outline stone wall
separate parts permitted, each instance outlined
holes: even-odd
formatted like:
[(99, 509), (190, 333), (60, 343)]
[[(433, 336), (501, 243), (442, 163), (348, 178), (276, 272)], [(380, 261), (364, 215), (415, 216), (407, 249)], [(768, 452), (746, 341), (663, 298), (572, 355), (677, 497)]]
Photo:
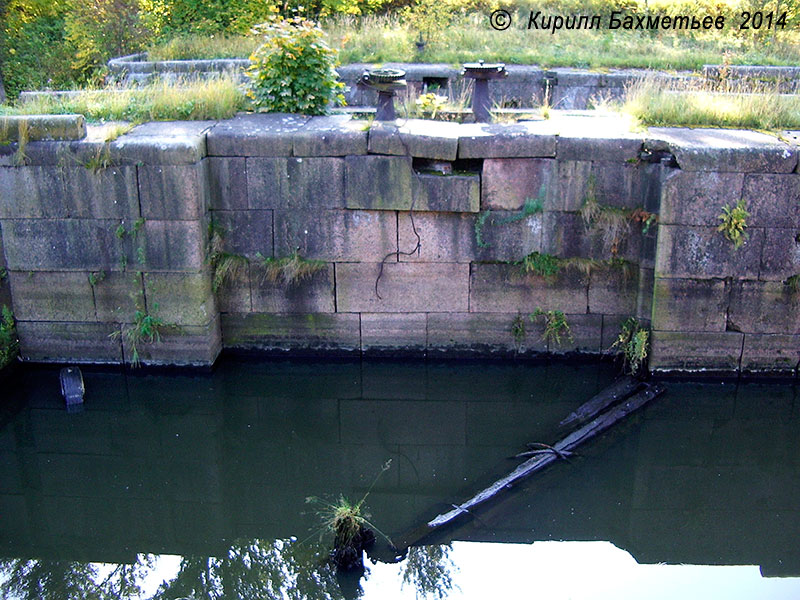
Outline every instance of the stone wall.
[[(146, 313), (171, 324), (160, 342), (135, 344), (143, 362), (155, 364), (211, 364), (221, 348), (312, 355), (322, 354), (504, 356), (576, 352), (598, 354), (609, 349), (629, 316), (653, 327), (651, 369), (796, 372), (800, 354), (799, 292), (785, 282), (800, 271), (797, 145), (764, 134), (715, 130), (658, 130), (633, 134), (619, 118), (555, 114), (551, 120), (489, 125), (410, 121), (372, 125), (343, 116), (242, 115), (224, 122), (146, 124), (108, 144), (92, 127), (85, 141), (29, 143), (27, 166), (11, 166), (12, 144), (0, 152), (0, 224), (24, 359), (38, 361), (131, 362), (135, 338), (127, 335)], [(723, 206), (733, 206), (744, 197), (751, 213), (746, 244), (738, 251), (716, 229)], [(270, 267), (294, 254), (320, 264), (302, 281), (270, 280)], [(215, 293), (208, 243), (211, 230), (236, 267)], [(563, 311), (571, 328), (572, 338), (544, 339), (545, 317), (529, 318), (535, 311)], [(610, 236), (601, 225), (587, 225), (580, 212), (589, 197), (622, 231)], [(550, 275), (523, 272), (519, 262), (532, 253), (544, 254), (558, 270)]]

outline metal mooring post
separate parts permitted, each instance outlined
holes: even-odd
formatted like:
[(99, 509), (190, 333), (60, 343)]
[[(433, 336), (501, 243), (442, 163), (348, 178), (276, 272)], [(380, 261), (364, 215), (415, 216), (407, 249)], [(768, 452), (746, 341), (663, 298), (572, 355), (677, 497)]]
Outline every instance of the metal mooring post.
[(398, 69), (386, 69), (377, 69), (364, 72), (359, 83), (367, 87), (374, 89), (378, 92), (378, 103), (376, 109), (376, 120), (381, 121), (392, 121), (396, 119), (394, 104), (394, 97), (397, 91), (407, 88), (406, 80), (404, 80), (405, 72)]
[(473, 114), (476, 122), (485, 123), (491, 120), (490, 110), (491, 104), (489, 94), (489, 87), (488, 83), (490, 79), (498, 79), (507, 77), (508, 73), (505, 69), (505, 65), (501, 63), (491, 64), (485, 64), (483, 60), (479, 60), (478, 63), (467, 63), (463, 65), (462, 75), (475, 81), (472, 105)]

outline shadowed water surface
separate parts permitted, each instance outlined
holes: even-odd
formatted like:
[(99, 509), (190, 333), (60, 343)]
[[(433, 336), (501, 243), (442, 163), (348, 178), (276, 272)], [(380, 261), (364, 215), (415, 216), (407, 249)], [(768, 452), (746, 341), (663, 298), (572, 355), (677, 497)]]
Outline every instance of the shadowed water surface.
[[(400, 563), (380, 538), (363, 576), (340, 576), (325, 563), (330, 541), (323, 533), (319, 511), (342, 495), (355, 502), (369, 492), (364, 504), (372, 522), (386, 537), (395, 537), (459, 503), (519, 463), (508, 458), (533, 441), (557, 442), (557, 422), (615, 378), (610, 364), (494, 364), (267, 362), (225, 359), (211, 375), (111, 373), (84, 368), (87, 398), (83, 412), (67, 414), (60, 397), (57, 368), (31, 368), (5, 388), (0, 437), (0, 580), (10, 598), (432, 598), (482, 598), (493, 595), (558, 598), (800, 598), (800, 472), (798, 388), (790, 384), (668, 383), (668, 393), (609, 433), (585, 446), (571, 462), (558, 464), (416, 547)], [(382, 466), (391, 459), (391, 468), (374, 481)]]

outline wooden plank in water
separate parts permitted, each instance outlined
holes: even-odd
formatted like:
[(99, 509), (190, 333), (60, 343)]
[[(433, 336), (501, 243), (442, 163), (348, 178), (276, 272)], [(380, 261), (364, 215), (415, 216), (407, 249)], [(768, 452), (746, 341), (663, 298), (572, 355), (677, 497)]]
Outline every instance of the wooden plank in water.
[(642, 382), (629, 376), (625, 376), (618, 379), (589, 400), (560, 422), (559, 426), (564, 427), (585, 422), (593, 418), (610, 406), (626, 398), (645, 385)]

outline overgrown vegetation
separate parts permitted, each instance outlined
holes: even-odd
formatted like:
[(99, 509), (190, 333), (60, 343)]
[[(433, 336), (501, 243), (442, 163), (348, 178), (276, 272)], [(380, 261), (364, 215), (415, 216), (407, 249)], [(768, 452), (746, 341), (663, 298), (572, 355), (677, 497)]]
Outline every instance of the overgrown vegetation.
[[(170, 326), (160, 318), (152, 314), (145, 310), (136, 310), (134, 316), (134, 322), (112, 333), (109, 337), (116, 339), (122, 338), (127, 344), (131, 353), (130, 362), (133, 367), (137, 367), (141, 364), (139, 350), (142, 344), (150, 344), (156, 342), (161, 342), (161, 332), (166, 328)], [(156, 302), (153, 307), (153, 313), (158, 312), (158, 305)]]
[(733, 245), (735, 249), (739, 249), (744, 243), (748, 236), (746, 232), (747, 224), (747, 219), (750, 215), (746, 208), (746, 200), (740, 199), (735, 206), (725, 205), (722, 209), (722, 213), (717, 217), (722, 221), (716, 230), (721, 232)]
[(522, 274), (531, 274), (543, 277), (550, 278), (556, 275), (563, 267), (561, 258), (545, 253), (533, 252), (522, 259), (519, 264)]
[(365, 512), (364, 507), (365, 502), (381, 475), (391, 467), (391, 458), (382, 467), (363, 496), (356, 503), (352, 502), (341, 494), (336, 502), (328, 502), (315, 497), (306, 498), (306, 502), (320, 505), (319, 515), (322, 521), (323, 530), (334, 535), (334, 544), (330, 557), (339, 569), (349, 570), (363, 566), (362, 553), (365, 547), (375, 541), (373, 530), (387, 537), (369, 521), (370, 516)]
[(344, 102), (343, 84), (339, 82), (335, 68), (337, 52), (326, 44), (323, 31), (316, 23), (299, 17), (289, 19), (275, 18), (257, 28), (263, 36), (264, 42), (250, 57), (253, 64), (246, 71), (251, 83), (247, 93), (256, 108), (266, 112), (282, 112), (315, 115), (325, 114), (330, 104), (335, 101)]
[(247, 257), (234, 253), (229, 252), (225, 250), (225, 231), (216, 221), (211, 220), (208, 227), (209, 242), (208, 261), (213, 273), (212, 278), (212, 288), (215, 293), (229, 282), (241, 276), (247, 271), (249, 264)]
[(622, 110), (636, 118), (642, 125), (657, 126), (705, 126), (743, 128), (770, 130), (800, 128), (800, 95), (782, 93), (776, 83), (758, 84), (744, 81), (732, 85), (727, 83), (719, 84), (704, 80), (678, 81), (668, 84), (650, 79), (646, 79), (628, 89)]
[(573, 338), (570, 327), (563, 312), (559, 310), (552, 310), (544, 311), (538, 307), (529, 317), (532, 322), (540, 317), (544, 319), (545, 327), (542, 338), (549, 345), (560, 345), (563, 338), (564, 339), (572, 342)]
[(601, 205), (596, 199), (594, 180), (590, 178), (589, 185), (589, 192), (580, 211), (585, 227), (590, 231), (595, 232), (600, 236), (602, 242), (604, 254), (615, 257), (630, 235), (631, 211), (620, 207)]
[(265, 257), (259, 253), (255, 256), (258, 260), (257, 266), (261, 269), (262, 281), (277, 282), (279, 281), (288, 286), (293, 285), (309, 279), (316, 273), (324, 269), (327, 265), (326, 261), (304, 259), (296, 250), (290, 256), (281, 258)]
[(17, 336), (15, 320), (10, 308), (4, 304), (0, 310), (0, 370), (16, 359), (19, 351), (19, 341)]
[(39, 96), (33, 100), (12, 107), (0, 106), (0, 114), (83, 114), (89, 121), (127, 121), (135, 123), (164, 120), (215, 120), (231, 118), (238, 112), (247, 107), (247, 99), (235, 80), (230, 77), (221, 76), (210, 80), (177, 83), (159, 82), (133, 89), (120, 89), (112, 87), (99, 90), (87, 90), (77, 95), (66, 97)]
[(616, 340), (612, 345), (610, 350), (616, 349), (616, 354), (622, 357), (623, 363), (623, 369), (634, 375), (639, 375), (642, 369), (646, 363), (649, 351), (649, 331), (643, 328), (636, 318), (631, 317), (622, 323), (621, 330)]
[(796, 294), (800, 292), (800, 274), (796, 274), (787, 278), (784, 283), (791, 292)]

